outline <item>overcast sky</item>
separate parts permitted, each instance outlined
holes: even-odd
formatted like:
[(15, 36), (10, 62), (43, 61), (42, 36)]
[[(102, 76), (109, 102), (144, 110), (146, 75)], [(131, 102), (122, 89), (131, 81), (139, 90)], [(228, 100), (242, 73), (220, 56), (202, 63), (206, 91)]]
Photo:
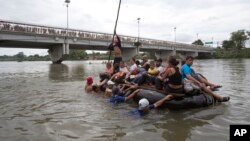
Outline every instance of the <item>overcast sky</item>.
[[(215, 42), (220, 41), (220, 42), (230, 37), (230, 33), (242, 29), (250, 30), (250, 0), (168, 0), (122, 0), (119, 19), (117, 29), (118, 34), (133, 36), (138, 36), (138, 27), (137, 18), (140, 17), (140, 37), (172, 41), (174, 41), (175, 36), (174, 31), (174, 27), (176, 27), (176, 42), (191, 43), (197, 39), (197, 33), (199, 38), (203, 41), (212, 41), (212, 37)], [(66, 16), (67, 12), (66, 5), (63, 0), (0, 0), (0, 19), (44, 25), (53, 26), (66, 27)], [(71, 0), (69, 7), (69, 28), (109, 33), (113, 32), (119, 0)], [(23, 51), (25, 55), (41, 54), (42, 55), (47, 54), (47, 50), (14, 49), (0, 48), (0, 55), (4, 54), (9, 55), (17, 54), (19, 51)]]

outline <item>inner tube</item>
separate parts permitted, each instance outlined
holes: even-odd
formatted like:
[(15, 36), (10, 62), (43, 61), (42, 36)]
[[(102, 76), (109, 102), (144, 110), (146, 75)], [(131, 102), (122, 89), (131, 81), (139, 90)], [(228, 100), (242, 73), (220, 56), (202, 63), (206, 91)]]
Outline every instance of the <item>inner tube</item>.
[[(212, 105), (215, 103), (215, 99), (211, 96), (206, 94), (201, 93), (199, 94), (190, 96), (186, 96), (178, 98), (176, 98), (172, 100), (164, 102), (160, 107), (172, 109), (181, 109), (196, 108), (205, 107), (211, 105)], [(153, 104), (159, 100), (165, 97), (167, 95), (151, 90), (145, 90), (143, 89), (138, 92), (138, 93), (134, 98), (134, 99), (137, 103), (140, 99), (145, 98), (149, 101), (150, 104)]]

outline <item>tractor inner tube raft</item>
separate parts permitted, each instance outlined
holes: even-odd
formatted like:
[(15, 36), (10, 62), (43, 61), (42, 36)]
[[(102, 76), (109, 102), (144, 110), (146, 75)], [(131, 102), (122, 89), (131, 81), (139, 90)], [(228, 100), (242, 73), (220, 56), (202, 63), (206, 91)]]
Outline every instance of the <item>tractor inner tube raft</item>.
[[(181, 109), (196, 108), (205, 107), (211, 105), (212, 105), (215, 103), (215, 99), (213, 97), (206, 94), (204, 94), (200, 93), (200, 94), (189, 96), (179, 97), (169, 101), (166, 101), (160, 106), (164, 108), (175, 109)], [(167, 95), (151, 90), (145, 90), (143, 89), (138, 92), (138, 93), (134, 98), (134, 99), (137, 103), (140, 99), (145, 98), (152, 104), (165, 97)]]

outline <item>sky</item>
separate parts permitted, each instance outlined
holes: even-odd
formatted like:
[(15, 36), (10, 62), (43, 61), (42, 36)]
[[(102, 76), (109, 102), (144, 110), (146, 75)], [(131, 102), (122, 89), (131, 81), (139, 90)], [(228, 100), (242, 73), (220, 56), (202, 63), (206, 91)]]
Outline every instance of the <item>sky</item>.
[[(250, 30), (250, 0), (166, 0), (122, 0), (117, 28), (117, 33), (121, 35), (138, 36), (138, 20), (136, 19), (140, 17), (139, 26), (140, 31), (139, 36), (147, 38), (172, 41), (176, 38), (176, 42), (186, 43), (190, 44), (198, 38), (205, 42), (213, 41), (216, 43), (229, 39), (230, 33), (241, 29)], [(62, 27), (66, 27), (67, 23), (67, 9), (64, 0), (0, 0), (0, 19), (5, 20), (51, 26)], [(69, 28), (108, 33), (113, 33), (119, 1), (120, 0), (71, 0), (69, 4)], [(0, 55), (14, 55), (21, 51), (26, 55), (32, 55), (36, 54), (43, 55), (47, 55), (47, 50), (42, 49), (38, 50), (34, 49), (16, 49), (0, 48)]]

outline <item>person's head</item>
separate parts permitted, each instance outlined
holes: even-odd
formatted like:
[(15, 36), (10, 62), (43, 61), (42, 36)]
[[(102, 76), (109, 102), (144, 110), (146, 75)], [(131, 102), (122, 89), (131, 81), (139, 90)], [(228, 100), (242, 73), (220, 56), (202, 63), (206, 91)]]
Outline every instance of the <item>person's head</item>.
[(160, 58), (158, 59), (156, 59), (156, 67), (157, 67), (161, 66), (162, 62), (162, 59)]
[(153, 69), (155, 68), (155, 61), (150, 61), (150, 68)]
[(138, 110), (142, 112), (147, 112), (149, 109), (149, 101), (145, 98), (141, 98), (143, 99), (139, 100), (138, 105), (139, 105)]
[(145, 55), (143, 55), (142, 58), (143, 63), (147, 62), (148, 60), (147, 56)]
[(113, 89), (112, 88), (115, 83), (113, 81), (109, 80), (107, 83), (109, 89)]
[(185, 63), (190, 66), (192, 66), (194, 58), (191, 56), (187, 56), (186, 58), (186, 62)]
[(133, 56), (130, 60), (131, 65), (135, 64), (136, 60)]
[(170, 56), (168, 60), (168, 64), (175, 67), (176, 66), (179, 64), (179, 60), (178, 62), (175, 56)]
[(150, 67), (149, 63), (148, 65), (147, 63), (144, 67), (147, 72)]
[(109, 62), (106, 64), (106, 68), (110, 69), (112, 66), (111, 62)]
[(140, 65), (140, 61), (139, 60), (135, 60), (137, 61), (135, 62), (138, 67)]
[(92, 76), (90, 76), (86, 77), (87, 86), (88, 85), (92, 85), (93, 84), (93, 80)]
[(126, 66), (124, 61), (120, 61), (120, 65), (119, 63), (120, 67), (120, 68), (124, 68)]
[(120, 37), (116, 34), (114, 37), (113, 43), (119, 47), (121, 47), (121, 42)]

